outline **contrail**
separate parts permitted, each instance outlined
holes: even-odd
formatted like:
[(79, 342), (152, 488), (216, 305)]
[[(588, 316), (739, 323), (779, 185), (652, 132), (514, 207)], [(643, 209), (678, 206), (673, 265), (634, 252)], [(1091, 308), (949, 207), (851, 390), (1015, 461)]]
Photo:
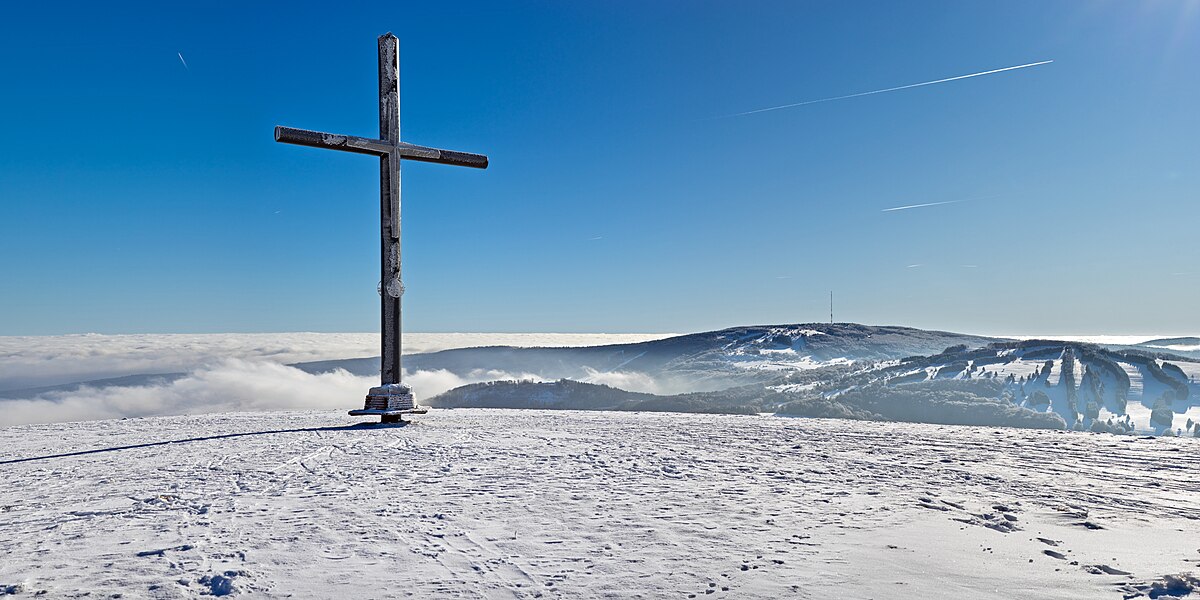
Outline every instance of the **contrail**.
[(895, 207), (882, 209), (881, 212), (887, 212), (904, 210), (927, 207), (951, 204), (962, 202), (966, 200), (952, 200), (950, 201), (945, 201), (919, 204)]
[(936, 80), (865, 92), (782, 105), (726, 115), (722, 118), (736, 117), (812, 104), (852, 98), (895, 91), (948, 82), (969, 78), (1026, 68), (1047, 64), (1054, 62), (1053, 59), (1037, 62), (974, 73)]
[(190, 69), (187, 64), (181, 53), (177, 52), (177, 54), (181, 62), (185, 68), (185, 69), (190, 70)]

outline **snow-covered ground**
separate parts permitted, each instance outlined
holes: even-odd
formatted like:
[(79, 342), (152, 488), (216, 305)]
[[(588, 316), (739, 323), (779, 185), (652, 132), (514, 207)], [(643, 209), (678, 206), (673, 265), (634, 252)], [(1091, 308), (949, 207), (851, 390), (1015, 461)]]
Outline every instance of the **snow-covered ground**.
[[(334, 411), (219, 414), (0, 428), (0, 589), (21, 597), (186, 598), (225, 592), (271, 598), (506, 597), (901, 598), (1121, 598), (1168, 585), (1164, 577), (1200, 571), (1200, 439), (1142, 438), (1069, 432), (718, 415), (460, 409), (432, 411), (409, 426), (347, 426), (351, 419)], [(1193, 585), (1185, 578), (1171, 581), (1179, 591)]]

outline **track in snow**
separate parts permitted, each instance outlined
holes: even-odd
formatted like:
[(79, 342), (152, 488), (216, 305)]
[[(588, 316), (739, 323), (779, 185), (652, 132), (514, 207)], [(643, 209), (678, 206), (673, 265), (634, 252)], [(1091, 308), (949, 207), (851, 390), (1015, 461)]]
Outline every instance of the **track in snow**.
[(738, 416), (460, 409), (434, 411), (407, 427), (347, 427), (348, 418), (332, 412), (224, 414), (0, 428), (0, 590), (47, 591), (50, 597), (188, 598), (225, 592), (266, 597), (690, 597), (827, 597), (1116, 598), (1146, 590), (1163, 576), (1200, 570), (1200, 446), (1195, 439), (1147, 439), (1067, 432)]

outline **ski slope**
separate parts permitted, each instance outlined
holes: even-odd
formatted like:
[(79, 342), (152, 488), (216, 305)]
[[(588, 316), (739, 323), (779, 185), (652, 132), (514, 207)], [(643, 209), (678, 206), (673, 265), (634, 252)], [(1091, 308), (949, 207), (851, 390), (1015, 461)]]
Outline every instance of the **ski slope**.
[(1169, 586), (1192, 586), (1189, 572), (1200, 572), (1200, 473), (1196, 438), (1141, 438), (1068, 432), (745, 416), (555, 411), (434, 410), (409, 427), (354, 426), (342, 412), (237, 413), (17, 426), (0, 430), (0, 589), (21, 597), (184, 598), (244, 595), (257, 598), (524, 598), (658, 597), (743, 598), (1121, 598)]

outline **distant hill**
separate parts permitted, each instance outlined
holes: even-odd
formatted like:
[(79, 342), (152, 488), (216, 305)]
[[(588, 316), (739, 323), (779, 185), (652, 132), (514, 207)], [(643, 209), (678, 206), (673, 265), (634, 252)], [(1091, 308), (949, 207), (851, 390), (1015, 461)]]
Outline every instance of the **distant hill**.
[[(655, 391), (675, 393), (718, 390), (740, 385), (773, 381), (781, 372), (816, 369), (936, 353), (956, 344), (977, 347), (994, 342), (995, 338), (894, 326), (871, 326), (847, 323), (829, 324), (807, 324), (746, 326), (637, 343), (571, 348), (519, 348), (506, 346), (456, 349), (405, 357), (406, 370), (445, 370), (465, 378), (481, 371), (494, 371), (549, 380), (570, 379), (607, 383), (616, 378), (605, 374), (637, 374), (653, 380)], [(318, 371), (340, 368), (362, 375), (378, 373), (377, 359), (360, 359), (352, 361), (327, 361), (297, 365), (305, 370)]]
[(1200, 419), (1200, 360), (1156, 351), (1109, 348), (1091, 344), (1045, 340), (994, 343), (978, 349), (963, 349), (927, 357), (916, 357), (866, 370), (820, 388), (821, 393), (846, 400), (870, 391), (877, 397), (899, 396), (914, 390), (934, 390), (952, 380), (960, 390), (983, 397), (1007, 400), (1012, 405), (1042, 413), (1052, 413), (1062, 418), (1066, 427), (1102, 431), (1197, 432), (1195, 425)]
[(759, 405), (746, 402), (735, 396), (728, 396), (728, 402), (712, 402), (698, 394), (665, 396), (626, 391), (603, 385), (564, 380), (550, 382), (518, 381), (483, 382), (459, 387), (436, 397), (426, 403), (439, 408), (508, 408), (576, 410), (601, 410), (738, 414), (756, 414)]
[[(769, 412), (784, 415), (953, 424), (1077, 429), (1117, 433), (1150, 432), (1200, 436), (1200, 361), (1159, 352), (1113, 349), (1091, 344), (1041, 340), (990, 342), (975, 348), (963, 343), (929, 355), (880, 360), (826, 361), (823, 367), (798, 359), (790, 367), (768, 355), (771, 367), (753, 371), (766, 379), (720, 390), (658, 396), (569, 381), (539, 382), (534, 381), (475, 384), (452, 390), (428, 401), (432, 406), (625, 410), (653, 410), (726, 413)], [(769, 337), (739, 338), (732, 345), (726, 337), (707, 334), (707, 339), (724, 341), (714, 350), (693, 352), (711, 369), (722, 359), (737, 365), (737, 356), (753, 356), (772, 343)]]
[(1136, 345), (1135, 347), (1156, 350), (1164, 350), (1179, 355), (1200, 359), (1200, 338), (1194, 337), (1176, 337), (1174, 338), (1164, 338), (1146, 341)]
[(1200, 338), (1196, 337), (1177, 337), (1173, 338), (1163, 338), (1145, 341), (1137, 345), (1152, 347), (1185, 346), (1196, 346), (1200, 347)]

